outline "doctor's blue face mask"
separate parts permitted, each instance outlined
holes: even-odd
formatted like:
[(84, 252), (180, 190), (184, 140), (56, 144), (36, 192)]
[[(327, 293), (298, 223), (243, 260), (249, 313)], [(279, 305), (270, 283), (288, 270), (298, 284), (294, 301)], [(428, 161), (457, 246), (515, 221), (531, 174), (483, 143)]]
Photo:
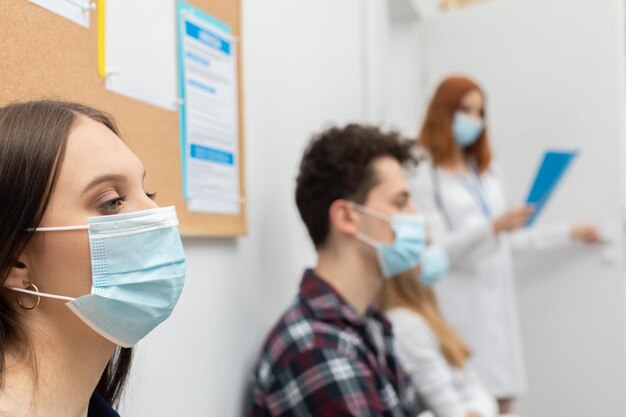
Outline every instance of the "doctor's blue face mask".
[(356, 234), (356, 238), (368, 245), (376, 249), (381, 270), (384, 277), (390, 278), (415, 268), (419, 263), (426, 248), (427, 243), (427, 239), (424, 220), (421, 215), (413, 213), (395, 213), (390, 216), (365, 206), (356, 203), (352, 203), (355, 209), (360, 212), (380, 219), (389, 223), (395, 235), (394, 241), (389, 244), (377, 241), (361, 233)]
[(88, 230), (92, 275), (92, 293), (76, 298), (50, 294), (18, 288), (12, 290), (37, 296), (65, 300), (67, 305), (80, 319), (101, 336), (122, 347), (131, 347), (169, 317), (178, 300), (184, 285), (186, 269), (183, 248), (178, 229), (178, 220), (174, 206), (115, 215), (88, 217), (88, 225), (36, 228), (35, 232), (60, 232), (68, 230)]
[(484, 130), (484, 122), (480, 119), (474, 118), (460, 110), (454, 113), (452, 125), (452, 130), (454, 138), (458, 146), (465, 148), (470, 146), (477, 142)]

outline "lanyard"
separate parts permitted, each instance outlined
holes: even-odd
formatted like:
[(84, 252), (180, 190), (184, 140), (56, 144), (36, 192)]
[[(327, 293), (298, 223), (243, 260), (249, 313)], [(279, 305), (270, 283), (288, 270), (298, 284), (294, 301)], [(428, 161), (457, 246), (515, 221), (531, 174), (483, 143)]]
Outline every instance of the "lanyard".
[(431, 167), (431, 176), (433, 183), (433, 189), (434, 199), (437, 207), (443, 216), (447, 226), (448, 230), (452, 230), (452, 222), (450, 217), (445, 207), (442, 196), (441, 191), (441, 187), (440, 183), (439, 174), (437, 168), (434, 164)]
[(459, 177), (461, 184), (465, 187), (481, 209), (486, 217), (490, 219), (493, 217), (492, 211), (487, 199), (485, 190), (479, 175), (476, 168), (473, 165), (471, 168), (472, 174), (469, 178), (465, 176)]
[[(462, 184), (469, 192), (472, 197), (477, 203), (487, 218), (492, 218), (493, 213), (487, 200), (485, 191), (476, 168), (475, 164), (471, 164), (471, 170), (473, 174), (474, 182), (461, 177), (460, 180)], [(445, 207), (442, 196), (439, 175), (437, 167), (433, 164), (431, 168), (431, 177), (433, 181), (433, 191), (435, 203), (440, 212), (442, 213), (448, 230), (452, 230), (452, 221)]]

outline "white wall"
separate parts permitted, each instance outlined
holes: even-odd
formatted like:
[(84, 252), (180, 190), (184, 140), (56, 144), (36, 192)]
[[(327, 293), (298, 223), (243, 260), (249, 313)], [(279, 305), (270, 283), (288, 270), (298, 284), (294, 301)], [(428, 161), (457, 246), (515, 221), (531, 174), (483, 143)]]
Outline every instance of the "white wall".
[(241, 416), (241, 402), (247, 376), (267, 331), (294, 297), (304, 268), (312, 264), (314, 254), (293, 202), (296, 170), (303, 148), (311, 133), (329, 124), (361, 120), (371, 106), (364, 104), (365, 78), (368, 46), (363, 44), (364, 19), (373, 25), (370, 8), (363, 10), (362, 0), (262, 0), (243, 1), (243, 65), (244, 69), (249, 236), (237, 239), (184, 239), (188, 263), (188, 273), (185, 290), (172, 317), (140, 344), (131, 384), (121, 413), (127, 417), (158, 416)]
[(623, 391), (626, 384), (626, 334), (624, 273), (622, 263), (621, 169), (619, 155), (625, 139), (624, 70), (624, 17), (622, 0), (495, 0), (423, 20), (419, 23), (427, 30), (427, 48), (423, 59), (428, 81), (426, 87), (430, 92), (443, 77), (451, 73), (465, 73), (477, 78), (487, 91), (489, 121), (498, 161), (503, 168), (511, 204), (522, 204), (543, 149), (550, 147), (578, 149), (582, 152), (541, 219), (542, 223), (561, 221), (589, 221), (603, 227), (613, 242), (605, 248), (588, 250), (576, 248), (551, 254), (536, 254), (517, 259), (517, 275), (525, 352), (531, 393), (521, 401), (519, 412), (531, 416), (625, 416), (626, 412)]
[(371, 123), (381, 124), (385, 120), (387, 109), (386, 93), (388, 90), (390, 81), (386, 74), (387, 64), (390, 57), (388, 49), (390, 27), (389, 12), (386, 0), (360, 0), (361, 38), (361, 54), (362, 66), (361, 89), (364, 107), (363, 112), (363, 118)]
[(386, 109), (384, 123), (397, 129), (412, 138), (416, 137), (421, 118), (421, 107), (425, 98), (424, 81), (425, 72), (422, 59), (424, 48), (424, 31), (422, 26), (416, 18), (398, 18), (391, 19), (388, 37), (388, 64), (384, 70), (387, 77), (387, 86), (385, 99), (386, 103)]

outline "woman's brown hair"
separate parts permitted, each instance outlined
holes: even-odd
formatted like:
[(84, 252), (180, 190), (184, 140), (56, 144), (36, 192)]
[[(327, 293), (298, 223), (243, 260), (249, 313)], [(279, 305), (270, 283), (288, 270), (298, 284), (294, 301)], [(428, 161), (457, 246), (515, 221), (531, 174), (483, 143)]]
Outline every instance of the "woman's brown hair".
[[(0, 108), (0, 197), (0, 283), (4, 282), (18, 257), (33, 235), (32, 229), (38, 226), (48, 205), (63, 159), (69, 133), (79, 117), (87, 117), (103, 124), (120, 137), (120, 132), (113, 118), (104, 112), (82, 104), (50, 100), (11, 104)], [(112, 406), (118, 402), (131, 365), (132, 349), (118, 347), (105, 369), (95, 391)], [(7, 346), (17, 344), (23, 347), (22, 351), (30, 351), (25, 333), (16, 318), (20, 313), (13, 309), (5, 297), (0, 297), (0, 384), (4, 384)], [(36, 357), (32, 361), (36, 372)]]
[[(439, 165), (449, 163), (455, 154), (457, 146), (453, 136), (452, 127), (454, 113), (459, 110), (463, 97), (471, 91), (476, 90), (485, 98), (485, 94), (479, 85), (469, 78), (458, 76), (454, 76), (446, 79), (439, 85), (430, 103), (417, 141), (429, 152), (435, 164)], [(465, 156), (470, 157), (476, 161), (477, 167), (481, 173), (489, 169), (492, 158), (492, 152), (489, 142), (487, 127), (475, 143), (464, 150)]]
[(444, 319), (439, 310), (435, 294), (432, 289), (426, 287), (419, 281), (415, 271), (410, 271), (393, 278), (385, 280), (378, 298), (379, 306), (385, 310), (398, 307), (408, 309), (422, 317), (435, 335), (438, 340), (445, 358), (452, 367), (462, 369), (470, 354), (470, 350)]

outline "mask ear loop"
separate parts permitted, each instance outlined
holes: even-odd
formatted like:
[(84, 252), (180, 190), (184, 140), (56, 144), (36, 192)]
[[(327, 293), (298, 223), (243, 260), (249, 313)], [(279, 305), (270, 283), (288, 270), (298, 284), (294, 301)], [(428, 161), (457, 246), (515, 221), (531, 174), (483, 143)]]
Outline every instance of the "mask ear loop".
[(38, 287), (34, 284), (26, 281), (22, 282), (29, 287), (27, 288), (31, 288), (34, 290), (29, 290), (30, 295), (34, 292), (37, 298), (37, 300), (34, 306), (30, 307), (26, 307), (22, 302), (19, 295), (16, 298), (18, 304), (22, 309), (30, 311), (36, 309), (40, 303), (41, 299)]
[(359, 203), (351, 202), (354, 209), (362, 213), (390, 223), (390, 217), (387, 215), (371, 208), (360, 204)]
[(358, 232), (355, 236), (357, 239), (371, 247), (372, 247), (376, 249), (384, 245), (382, 243), (377, 241), (370, 237), (360, 232)]
[[(25, 285), (29, 285), (29, 287), (33, 287), (35, 290), (26, 289), (14, 287), (10, 287), (9, 289), (14, 291), (32, 295), (37, 296), (38, 300), (37, 305), (39, 302), (39, 298), (42, 297), (61, 300), (66, 301), (74, 301), (76, 298), (40, 292), (37, 287), (33, 284), (29, 282), (24, 282)], [(18, 302), (19, 304), (19, 299)]]
[[(27, 289), (12, 287), (11, 290), (36, 296), (37, 300), (34, 306), (30, 307), (26, 307), (22, 302), (19, 295), (16, 298), (18, 304), (22, 309), (30, 311), (36, 309), (40, 303), (42, 295), (51, 298), (67, 301), (73, 301), (75, 298), (41, 293), (36, 285), (30, 282), (23, 281), (23, 285), (27, 285)], [(27, 232), (40, 232), (61, 231), (84, 230), (89, 230), (89, 225), (79, 225), (77, 226), (45, 227), (39, 228), (28, 228)]]
[(90, 229), (88, 225), (80, 225), (76, 226), (72, 226), (50, 227), (28, 228), (27, 231), (32, 232), (41, 232), (62, 231), (85, 230), (86, 230)]
[[(382, 213), (360, 204), (359, 203), (351, 202), (352, 206), (356, 211), (390, 223), (389, 218)], [(355, 236), (357, 239), (371, 247), (377, 249), (384, 244), (366, 235), (361, 232), (357, 232)]]

